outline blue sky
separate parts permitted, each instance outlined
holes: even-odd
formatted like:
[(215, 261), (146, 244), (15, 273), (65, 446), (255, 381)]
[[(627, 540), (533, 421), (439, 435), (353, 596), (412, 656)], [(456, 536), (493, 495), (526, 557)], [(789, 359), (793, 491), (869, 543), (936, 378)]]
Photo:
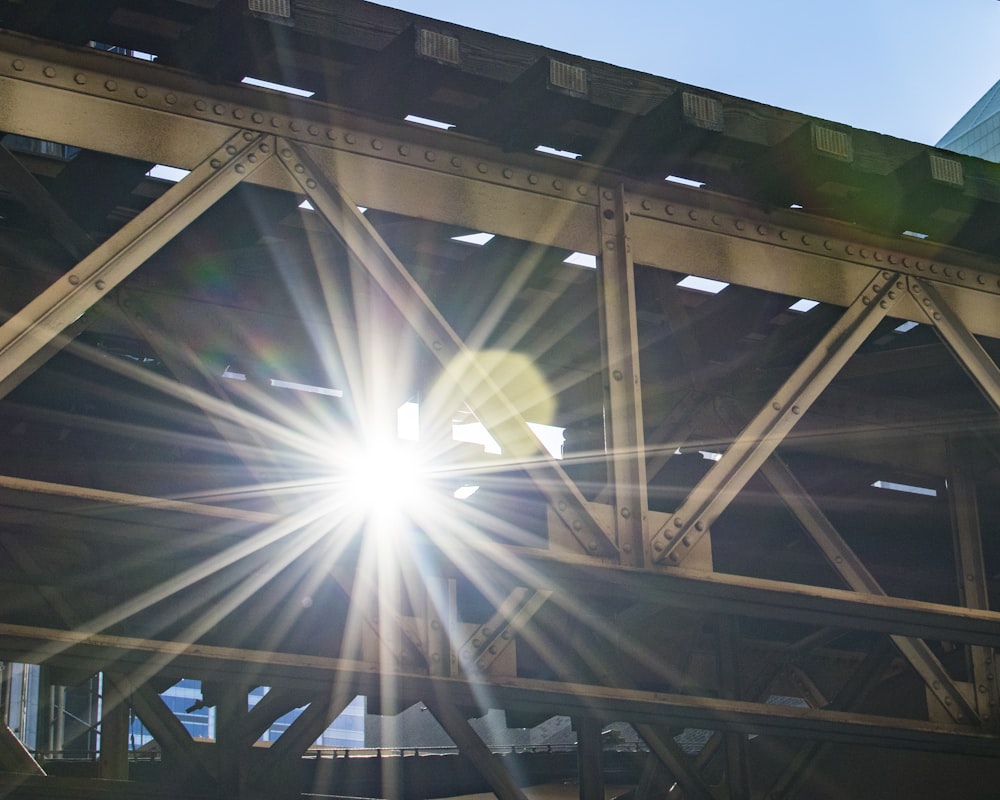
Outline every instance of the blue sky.
[(690, 0), (505, 0), (501, 3), (478, 0), (381, 0), (381, 4), (444, 20), (862, 128), (933, 145), (1000, 76), (1000, 2), (989, 0)]

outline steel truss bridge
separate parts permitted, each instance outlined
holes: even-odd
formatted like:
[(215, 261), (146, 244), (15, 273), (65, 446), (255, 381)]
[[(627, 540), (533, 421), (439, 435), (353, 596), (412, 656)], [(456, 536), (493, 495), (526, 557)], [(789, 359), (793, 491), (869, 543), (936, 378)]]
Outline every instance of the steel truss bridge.
[[(498, 707), (515, 728), (570, 715), (577, 733), (579, 797), (605, 796), (604, 725), (628, 721), (641, 739), (628, 789), (636, 799), (993, 797), (1000, 772), (1000, 698), (994, 664), (1000, 621), (988, 598), (1000, 574), (1000, 370), (1000, 166), (353, 0), (168, 0), (79, 2), (0, 2), (0, 259), (3, 323), (0, 327), (0, 660), (41, 665), (52, 689), (103, 675), (98, 756), (72, 769), (25, 747), (8, 727), (0, 730), (0, 795), (13, 798), (272, 798), (348, 794), (342, 772), (305, 773), (301, 756), (357, 693), (384, 716), (422, 702), (456, 744), (480, 791), (523, 800), (525, 770), (495, 755), (468, 721)], [(180, 678), (199, 680), (217, 718), (214, 742), (195, 741), (159, 696)], [(368, 501), (357, 471), (401, 408), (419, 408), (419, 441), (382, 453)], [(449, 789), (445, 767), (409, 781), (386, 768), (375, 797), (438, 797)], [(129, 714), (135, 713), (157, 741), (163, 763), (141, 779), (129, 756)], [(276, 718), (307, 708), (268, 749), (253, 746)], [(314, 91), (307, 99), (240, 83), (245, 75)], [(689, 728), (712, 732), (697, 754), (685, 753), (674, 737)], [(563, 453), (542, 446), (539, 424), (563, 431)], [(155, 164), (189, 171), (175, 184), (148, 175)], [(272, 690), (248, 712), (247, 691), (263, 684)], [(425, 482), (415, 494), (403, 486), (417, 471)]]

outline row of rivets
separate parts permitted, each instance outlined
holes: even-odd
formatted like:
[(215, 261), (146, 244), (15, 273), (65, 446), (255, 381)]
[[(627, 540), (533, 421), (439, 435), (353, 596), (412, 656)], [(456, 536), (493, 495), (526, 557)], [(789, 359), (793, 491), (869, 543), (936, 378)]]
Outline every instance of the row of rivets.
[[(974, 282), (983, 287), (993, 284), (1000, 290), (1000, 279), (980, 273), (955, 270), (892, 253), (884, 253), (846, 243), (840, 246), (846, 255), (896, 265), (901, 262), (905, 269), (918, 272), (941, 273), (947, 278), (964, 283)], [(303, 123), (299, 120), (272, 115), (268, 121), (271, 127), (277, 129), (284, 127), (293, 132), (301, 132)], [(265, 124), (265, 115), (258, 111), (249, 112), (236, 106), (230, 112), (233, 119), (240, 121), (248, 116), (254, 124), (261, 125)], [(337, 131), (333, 128), (322, 129), (319, 125), (308, 123), (305, 129), (309, 136), (318, 138), (323, 134), (328, 141), (337, 141)], [(209, 102), (202, 98), (193, 100), (194, 110), (204, 114), (209, 112)], [(802, 245), (816, 250), (818, 239), (805, 234), (799, 236)], [(210, 112), (217, 116), (225, 116), (228, 109), (224, 103), (212, 103)], [(41, 71), (46, 78), (55, 79), (59, 73), (54, 65), (44, 65)], [(103, 82), (103, 88), (110, 93), (118, 92), (118, 82), (109, 78)], [(765, 239), (773, 233), (765, 224), (755, 225), (756, 234)], [(88, 74), (76, 71), (73, 76), (75, 84), (82, 86), (88, 83)], [(834, 252), (839, 245), (829, 239), (822, 239), (820, 246), (827, 252)], [(777, 237), (786, 242), (792, 241), (794, 231), (776, 229)], [(178, 102), (177, 94), (166, 92), (162, 100), (168, 106), (176, 106)], [(24, 72), (27, 67), (23, 59), (15, 58), (10, 64), (16, 72)], [(137, 86), (133, 92), (138, 99), (146, 99), (150, 96), (147, 87)], [(701, 219), (699, 209), (687, 209), (687, 216), (695, 223)], [(723, 227), (724, 219), (716, 213), (709, 218), (714, 227)], [(672, 203), (663, 206), (665, 216), (675, 216), (678, 210)], [(478, 174), (487, 175), (491, 169), (483, 161), (476, 164)], [(747, 227), (745, 220), (733, 219), (733, 227), (742, 233)], [(538, 186), (541, 182), (538, 175), (530, 173), (526, 177), (530, 186)], [(566, 188), (561, 179), (552, 179), (551, 188), (560, 192)], [(589, 186), (581, 183), (576, 186), (577, 193), (582, 197), (589, 195)], [(342, 139), (349, 145), (357, 144), (357, 135), (347, 132)], [(644, 198), (641, 202), (642, 210), (653, 211), (655, 207), (651, 200)], [(385, 144), (378, 138), (370, 140), (372, 149), (379, 152)], [(438, 154), (432, 150), (426, 150), (424, 156), (427, 162), (434, 163)], [(401, 143), (397, 150), (402, 157), (410, 157), (410, 148)], [(510, 181), (515, 173), (509, 168), (502, 168), (500, 175)], [(462, 168), (462, 160), (456, 156), (448, 162), (455, 168)]]

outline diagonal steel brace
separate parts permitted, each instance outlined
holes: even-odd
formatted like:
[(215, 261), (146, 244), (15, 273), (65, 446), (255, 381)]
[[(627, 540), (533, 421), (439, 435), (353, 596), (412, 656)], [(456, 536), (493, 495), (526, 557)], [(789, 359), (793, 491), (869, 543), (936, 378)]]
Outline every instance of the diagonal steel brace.
[[(486, 369), (481, 365), (430, 299), (352, 201), (323, 172), (304, 149), (280, 137), (277, 142), (278, 157), (314, 207), (340, 237), (347, 248), (378, 284), (438, 360), (466, 397), (481, 396), (484, 386), (501, 413), (481, 418), (485, 425), (503, 448), (525, 462), (521, 465), (587, 554), (617, 559), (618, 550), (605, 526), (591, 513), (582, 494), (557, 461), (548, 455), (516, 407), (502, 392)], [(531, 450), (516, 446), (518, 442), (531, 442)], [(459, 363), (472, 365), (468, 370), (455, 366)], [(485, 409), (473, 408), (478, 417)]]
[(135, 217), (0, 327), (0, 382), (24, 364), (227, 192), (250, 174), (270, 157), (274, 147), (271, 138), (248, 131), (241, 131), (232, 137), (191, 172)]
[(689, 494), (672, 516), (650, 539), (654, 561), (679, 565), (717, 518), (736, 496), (882, 319), (898, 298), (906, 293), (906, 284), (898, 273), (884, 271), (877, 274), (765, 406)]

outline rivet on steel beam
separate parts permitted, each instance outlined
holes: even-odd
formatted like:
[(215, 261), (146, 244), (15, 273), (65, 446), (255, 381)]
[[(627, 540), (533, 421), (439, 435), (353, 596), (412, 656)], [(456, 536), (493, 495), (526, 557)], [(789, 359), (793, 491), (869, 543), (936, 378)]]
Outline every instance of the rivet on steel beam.
[(293, 168), (296, 173), (302, 174), (306, 171), (303, 165), (299, 163), (296, 163)]
[(138, 87), (133, 91), (137, 97), (141, 99), (147, 97), (148, 91), (143, 87)]
[(244, 109), (237, 108), (232, 111), (232, 115), (234, 119), (241, 120), (244, 118), (245, 114)]
[(691, 209), (688, 213), (689, 218), (693, 221), (697, 221), (699, 217), (698, 218), (698, 213), (695, 209)]
[(177, 96), (171, 93), (167, 93), (164, 97), (165, 102), (169, 105), (174, 105), (177, 101)]
[(610, 201), (614, 199), (614, 193), (608, 190), (603, 191), (603, 196), (605, 200)]
[(898, 257), (894, 254), (891, 253), (887, 255), (887, 259), (889, 263), (895, 265), (898, 261)]
[(705, 527), (703, 522), (699, 520), (695, 524), (695, 529), (700, 532), (704, 530), (704, 526)]
[(943, 271), (945, 276), (948, 277), (952, 277), (952, 272), (950, 268), (949, 267), (945, 267)]
[(505, 629), (501, 634), (501, 638), (505, 640), (509, 640), (512, 636), (512, 634), (510, 630), (509, 629)]
[(116, 81), (110, 79), (106, 81), (104, 85), (106, 90), (112, 92), (116, 91), (118, 87)]
[(497, 648), (495, 645), (491, 645), (488, 649), (488, 652), (495, 655), (497, 652)]
[(384, 145), (382, 141), (378, 138), (374, 138), (371, 142), (371, 146), (373, 150), (379, 151), (383, 149)]
[(778, 401), (774, 401), (771, 405), (773, 410), (778, 411), (780, 411), (782, 407), (780, 403)]
[(779, 237), (784, 241), (788, 241), (790, 237), (789, 233), (785, 230), (780, 230), (779, 233)]
[(317, 183), (314, 179), (310, 178), (306, 180), (306, 184), (307, 188), (313, 189), (317, 187)]
[(651, 203), (646, 199), (641, 200), (641, 205), (642, 209), (647, 211), (651, 210)]
[(713, 215), (711, 219), (712, 223), (717, 226), (721, 226), (721, 220), (719, 216), (717, 215)]
[(683, 520), (675, 517), (673, 521), (674, 526), (680, 529), (683, 525)]
[(400, 144), (397, 149), (400, 155), (405, 156), (409, 156), (409, 149), (406, 145)]
[(234, 169), (238, 174), (242, 174), (246, 171), (246, 167), (242, 163), (238, 163), (234, 167)]
[(553, 180), (552, 184), (553, 188), (557, 190), (562, 190), (563, 188), (563, 182), (557, 179)]
[(797, 406), (793, 406), (791, 410), (793, 415), (798, 415), (802, 412), (801, 411), (800, 407), (796, 405)]
[(675, 553), (671, 553), (668, 557), (671, 561), (675, 562), (675, 563), (679, 561), (679, 556)]
[(627, 542), (622, 545), (622, 548), (623, 552), (627, 553), (631, 553), (632, 549), (632, 547), (630, 543)]
[(804, 234), (801, 238), (802, 243), (807, 246), (811, 246), (812, 242), (811, 238), (805, 235)]
[(756, 227), (756, 230), (759, 236), (765, 236), (769, 233), (765, 225), (761, 224)]
[(887, 300), (881, 300), (880, 303), (880, 307), (883, 309), (888, 309), (889, 305)]
[(54, 78), (56, 75), (56, 71), (54, 67), (50, 66), (46, 66), (43, 70), (44, 75), (49, 78)]
[(855, 248), (851, 245), (849, 244), (845, 246), (845, 251), (847, 255), (852, 255), (852, 257), (855, 253)]
[(248, 131), (243, 131), (242, 136), (245, 141), (249, 142), (253, 140), (255, 136), (254, 132)]
[(824, 240), (823, 245), (826, 250), (831, 251), (833, 250), (833, 246), (830, 240)]
[(905, 289), (905, 285), (902, 281), (898, 281), (896, 284), (896, 288), (900, 290), (904, 290)]
[(935, 311), (933, 314), (933, 319), (938, 321), (942, 318), (940, 313)]
[(881, 263), (883, 259), (882, 255), (877, 251), (874, 251), (872, 255), (875, 261)]
[(621, 370), (613, 370), (612, 377), (617, 381), (621, 381), (623, 378), (623, 374)]
[(595, 552), (599, 549), (598, 548), (597, 542), (592, 540), (593, 541), (588, 542), (588, 550), (591, 552)]
[(664, 547), (664, 546), (661, 542), (657, 541), (653, 543), (653, 549), (658, 552), (662, 551)]
[(344, 137), (345, 142), (352, 145), (356, 143), (356, 136), (351, 133), (347, 133)]
[(862, 296), (862, 301), (863, 305), (869, 305), (871, 301), (871, 298), (864, 296), (863, 298)]
[(902, 260), (902, 263), (904, 267), (908, 268), (912, 268), (912, 263), (909, 258), (908, 258), (904, 256)]
[(627, 507), (622, 507), (620, 511), (621, 516), (626, 519), (631, 518), (631, 510)]
[(104, 280), (97, 280), (95, 283), (95, 287), (99, 290), (103, 291), (105, 288), (106, 284)]
[(249, 153), (247, 156), (247, 161), (251, 163), (256, 163), (256, 162), (258, 158), (256, 154), (257, 153)]
[(301, 127), (296, 120), (290, 120), (288, 125), (290, 130), (294, 132), (300, 132)]
[(493, 631), (489, 626), (484, 626), (482, 629), (482, 633), (483, 635), (488, 637), (488, 636), (492, 635)]
[(563, 500), (559, 500), (557, 504), (558, 509), (564, 511), (567, 507), (567, 503)]
[(429, 162), (433, 162), (436, 160), (437, 156), (434, 151), (429, 150), (425, 152), (425, 159)]
[(258, 112), (255, 112), (251, 114), (251, 119), (254, 123), (259, 124), (263, 122), (263, 115)]
[(981, 285), (985, 285), (985, 280), (984, 276), (980, 274), (976, 278), (977, 282)]
[(213, 110), (216, 115), (223, 115), (225, 111), (225, 108), (223, 104), (216, 104), (213, 106)]
[(589, 192), (589, 188), (585, 185), (582, 184), (577, 186), (577, 193), (581, 196), (587, 196)]
[(967, 577), (967, 581), (972, 582), (976, 579), (974, 574), (968, 574)]
[(74, 76), (74, 80), (78, 85), (82, 85), (86, 84), (87, 80), (87, 76), (83, 73), (76, 73)]
[(436, 340), (432, 342), (432, 347), (435, 351), (439, 351), (441, 350), (443, 346), (441, 342), (437, 340)]
[(477, 163), (477, 171), (481, 174), (487, 174), (488, 170), (488, 166), (482, 162)]
[(734, 221), (734, 226), (737, 230), (741, 231), (745, 230), (746, 225), (743, 220), (738, 219)]
[(843, 557), (839, 555), (836, 555), (834, 559), (835, 563), (839, 563), (837, 564), (843, 563)]
[(23, 71), (25, 68), (25, 63), (20, 59), (15, 59), (12, 63), (12, 67), (17, 71)]
[(502, 171), (502, 176), (506, 179), (510, 180), (513, 176), (513, 171), (509, 168), (504, 168)]
[(227, 153), (234, 156), (237, 152), (237, 148), (234, 144), (230, 144), (225, 147)]
[(930, 299), (925, 297), (922, 302), (926, 307), (930, 307), (931, 303)]
[(336, 141), (336, 130), (332, 129), (327, 129), (326, 134), (327, 139), (331, 141)]
[(266, 153), (270, 152), (270, 146), (267, 142), (263, 142), (259, 145), (259, 149), (262, 153)]
[(69, 284), (73, 285), (77, 285), (80, 283), (80, 279), (78, 275), (73, 274), (68, 277)]
[(462, 164), (462, 159), (457, 156), (453, 156), (450, 161), (451, 165), (456, 168), (461, 168)]
[(668, 203), (664, 208), (665, 213), (669, 216), (673, 216), (675, 212), (674, 207)]
[(210, 160), (210, 164), (213, 169), (219, 169), (223, 163), (218, 159), (214, 159), (214, 158)]
[(291, 158), (293, 154), (291, 150), (287, 147), (282, 149), (281, 153), (282, 157), (287, 158)]
[(578, 531), (582, 530), (583, 526), (582, 522), (578, 519), (574, 519), (572, 522), (572, 526), (574, 530)]
[(481, 639), (476, 638), (475, 640), (474, 638), (472, 643), (474, 647), (479, 647), (482, 643)]
[(891, 290), (888, 293), (888, 298), (892, 300), (896, 299), (896, 292)]
[(861, 248), (859, 252), (859, 253), (861, 257), (866, 259), (870, 257), (869, 251), (865, 248)]

